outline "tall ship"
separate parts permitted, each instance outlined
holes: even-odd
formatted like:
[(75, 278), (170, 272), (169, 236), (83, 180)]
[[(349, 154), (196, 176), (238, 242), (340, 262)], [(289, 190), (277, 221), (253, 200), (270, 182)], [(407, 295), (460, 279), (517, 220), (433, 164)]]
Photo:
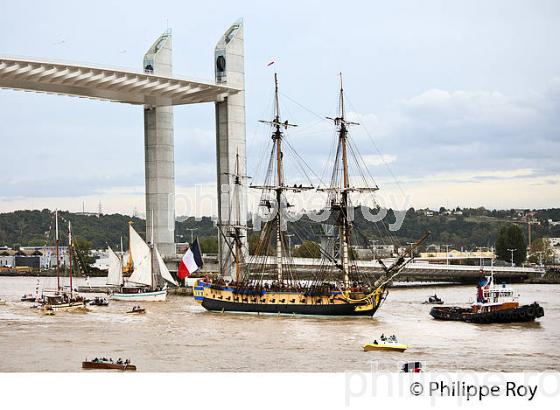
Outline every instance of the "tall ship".
[(130, 261), (127, 265), (132, 265), (132, 272), (129, 278), (125, 280), (123, 277), (123, 270), (128, 270), (125, 265), (123, 268), (125, 255), (119, 256), (109, 248), (109, 268), (107, 282), (108, 285), (119, 286), (118, 291), (111, 294), (111, 299), (115, 300), (140, 302), (145, 301), (166, 301), (167, 293), (167, 283), (177, 285), (177, 283), (170, 273), (157, 248), (154, 244), (153, 237), (151, 243), (146, 243), (133, 227), (131, 222), (129, 222), (129, 249), (128, 254)]
[[(281, 118), (277, 74), (274, 75), (274, 114), (272, 121), (260, 121), (270, 125), (272, 144), (263, 185), (249, 185), (262, 191), (259, 204), (260, 210), (265, 217), (253, 255), (249, 255), (242, 239), (246, 227), (241, 224), (239, 196), (248, 177), (240, 174), (239, 160), (232, 178), (233, 194), (230, 209), (236, 213), (230, 216), (229, 223), (219, 226), (220, 238), (228, 245), (226, 261), (220, 267), (220, 277), (196, 281), (193, 290), (194, 298), (207, 310), (216, 311), (337, 316), (373, 316), (388, 295), (388, 287), (392, 281), (412, 259), (413, 252), (425, 238), (427, 234), (400, 255), (388, 266), (380, 262), (383, 272), (379, 277), (361, 271), (351, 254), (351, 242), (355, 228), (350, 213), (354, 210), (349, 197), (354, 193), (371, 193), (377, 190), (377, 186), (353, 186), (350, 179), (349, 162), (358, 163), (355, 157), (350, 158), (356, 147), (348, 142), (348, 127), (355, 124), (346, 119), (344, 104), (344, 94), (341, 76), (338, 117), (328, 118), (336, 127), (336, 151), (329, 185), (323, 188), (288, 183), (284, 171), (284, 148), (291, 149), (290, 145), (285, 139), (285, 131), (294, 125)], [(327, 194), (327, 209), (330, 213), (329, 221), (335, 233), (332, 246), (334, 253), (321, 248), (322, 262), (313, 267), (313, 272), (305, 274), (298, 270), (291, 255), (287, 230), (289, 201), (287, 195), (297, 194), (314, 189)]]

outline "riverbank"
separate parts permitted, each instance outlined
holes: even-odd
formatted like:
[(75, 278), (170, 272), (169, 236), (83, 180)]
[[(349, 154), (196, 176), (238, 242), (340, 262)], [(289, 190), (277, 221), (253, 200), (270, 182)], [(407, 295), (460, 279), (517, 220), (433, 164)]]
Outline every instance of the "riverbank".
[(558, 273), (547, 273), (541, 277), (535, 277), (527, 279), (524, 283), (531, 284), (560, 284), (560, 274)]
[[(18, 272), (14, 270), (4, 270), (0, 271), (0, 277), (56, 277), (57, 273), (55, 269), (46, 270), (27, 272)], [(74, 275), (74, 278), (80, 277), (84, 278), (89, 277), (107, 277), (107, 272), (99, 270), (93, 270), (84, 276), (84, 274)], [(70, 277), (66, 272), (60, 272), (60, 277)]]

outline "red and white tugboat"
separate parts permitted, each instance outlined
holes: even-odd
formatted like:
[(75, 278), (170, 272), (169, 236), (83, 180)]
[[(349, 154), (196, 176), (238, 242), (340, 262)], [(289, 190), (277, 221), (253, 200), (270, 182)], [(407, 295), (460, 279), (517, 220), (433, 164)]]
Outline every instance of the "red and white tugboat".
[(449, 320), (462, 321), (476, 323), (500, 323), (523, 322), (533, 321), (538, 318), (544, 316), (544, 310), (537, 302), (527, 305), (520, 306), (517, 295), (515, 296), (512, 288), (505, 284), (495, 284), (493, 273), (491, 275), (481, 279), (477, 286), (477, 302), (472, 304), (470, 308), (452, 307), (433, 307), (430, 312), (430, 315), (439, 320)]

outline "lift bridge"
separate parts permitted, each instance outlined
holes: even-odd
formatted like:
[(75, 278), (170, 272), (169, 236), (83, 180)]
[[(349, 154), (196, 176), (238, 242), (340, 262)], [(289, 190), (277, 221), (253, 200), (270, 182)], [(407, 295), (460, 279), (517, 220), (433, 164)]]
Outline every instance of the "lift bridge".
[[(176, 258), (175, 241), (175, 194), (174, 161), (173, 105), (215, 103), (218, 220), (220, 224), (228, 224), (231, 184), (229, 178), (236, 170), (244, 174), (246, 165), (245, 152), (244, 50), (243, 33), (243, 22), (239, 20), (229, 27), (219, 39), (214, 50), (214, 72), (215, 82), (202, 82), (174, 76), (172, 72), (172, 32), (167, 31), (157, 38), (143, 57), (141, 70), (133, 71), (100, 66), (8, 56), (0, 56), (0, 88), (61, 95), (137, 105), (143, 108), (144, 116), (145, 176), (146, 224), (147, 239), (153, 234), (154, 242), (167, 262)], [(246, 190), (240, 194), (241, 218), (246, 214)], [(221, 249), (227, 248), (226, 239), (221, 238)], [(245, 225), (246, 221), (241, 219), (240, 224)]]

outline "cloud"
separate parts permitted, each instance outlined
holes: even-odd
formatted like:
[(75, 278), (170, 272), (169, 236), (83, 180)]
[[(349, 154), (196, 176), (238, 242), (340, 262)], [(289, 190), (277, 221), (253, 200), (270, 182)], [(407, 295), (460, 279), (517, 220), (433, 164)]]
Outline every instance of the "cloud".
[[(382, 190), (392, 191), (396, 185), (414, 193), (413, 201), (445, 202), (450, 195), (465, 198), (459, 187), (478, 184), (485, 194), (472, 199), (483, 204), (486, 200), (508, 207), (521, 202), (518, 194), (529, 186), (554, 186), (558, 184), (560, 148), (560, 78), (556, 77), (541, 91), (532, 90), (517, 96), (490, 90), (448, 90), (433, 88), (405, 98), (397, 99), (376, 113), (349, 111), (348, 118), (361, 124), (351, 127), (351, 137), (369, 171)], [(76, 109), (54, 122), (46, 124), (34, 123), (22, 114), (17, 118), (19, 126), (11, 129), (11, 149), (15, 152), (30, 152), (33, 160), (25, 167), (19, 156), (4, 157), (4, 167), (14, 172), (5, 176), (0, 196), (3, 201), (14, 200), (65, 198), (102, 198), (116, 207), (119, 202), (129, 208), (126, 198), (141, 196), (143, 189), (143, 134), (140, 124), (141, 112), (134, 109), (104, 105), (89, 105)], [(286, 175), (292, 183), (306, 182), (300, 165), (295, 165), (299, 155), (307, 164), (302, 166), (316, 184), (319, 179), (328, 182), (336, 143), (335, 127), (329, 120), (316, 118), (288, 132), (285, 147)], [(176, 114), (175, 131), (175, 174), (177, 187), (191, 187), (201, 184), (215, 184), (215, 129), (195, 126)], [(247, 140), (248, 172), (259, 182), (256, 164), (266, 159), (271, 141), (268, 128), (248, 124)], [(532, 190), (534, 206), (550, 202), (554, 195), (560, 201), (559, 194)], [(58, 102), (50, 97), (40, 96), (56, 102), (44, 110), (54, 115), (59, 111)], [(31, 148), (38, 141), (28, 135), (57, 136)], [(421, 193), (417, 187), (430, 189), (430, 199)], [(111, 123), (97, 124), (96, 117), (109, 119)], [(215, 206), (210, 206), (208, 212), (215, 213)], [(82, 123), (85, 114), (90, 120)], [(287, 143), (298, 153), (293, 154)]]
[(560, 165), (557, 160), (560, 155), (560, 80), (554, 78), (543, 92), (514, 97), (491, 91), (451, 91), (432, 89), (411, 97), (397, 101), (388, 109), (376, 115), (368, 114), (357, 115), (366, 129), (358, 132), (357, 138), (365, 145), (368, 141), (368, 133), (380, 147), (383, 154), (397, 157), (393, 165), (400, 176), (425, 176), (439, 172), (475, 171), (487, 169), (506, 172), (522, 169), (531, 169), (538, 175), (554, 174), (560, 170)]

